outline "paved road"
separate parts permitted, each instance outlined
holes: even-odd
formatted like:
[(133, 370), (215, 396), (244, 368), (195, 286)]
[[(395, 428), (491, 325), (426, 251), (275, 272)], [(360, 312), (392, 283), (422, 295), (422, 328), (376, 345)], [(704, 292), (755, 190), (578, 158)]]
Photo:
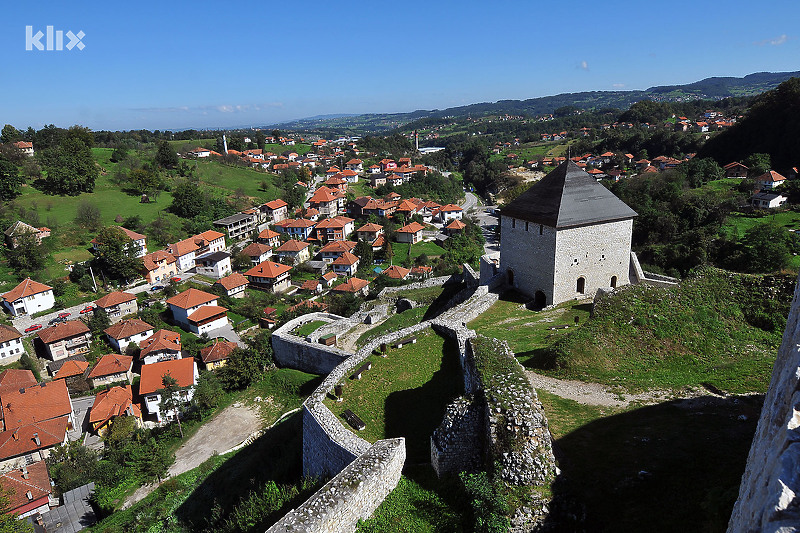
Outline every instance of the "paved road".
[[(169, 476), (173, 477), (197, 467), (215, 453), (223, 453), (240, 444), (261, 428), (263, 423), (256, 409), (238, 404), (234, 404), (221, 411), (203, 426), (175, 452), (176, 460), (169, 470)], [(144, 498), (159, 485), (155, 484), (140, 488), (126, 500), (121, 508), (127, 508)]]

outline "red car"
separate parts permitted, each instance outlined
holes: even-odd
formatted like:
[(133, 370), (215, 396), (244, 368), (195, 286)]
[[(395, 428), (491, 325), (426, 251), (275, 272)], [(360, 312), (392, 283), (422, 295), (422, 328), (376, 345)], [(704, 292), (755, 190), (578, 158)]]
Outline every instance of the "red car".
[(29, 333), (35, 331), (36, 331), (42, 328), (42, 325), (40, 324), (33, 324), (24, 330), (25, 333)]
[(64, 319), (72, 315), (71, 314), (70, 312), (62, 312), (58, 314), (58, 318)]
[(176, 283), (181, 281), (181, 278), (179, 277), (174, 277), (169, 281)]
[(83, 308), (80, 312), (80, 314), (83, 314), (91, 312), (94, 310), (94, 307), (90, 305)]

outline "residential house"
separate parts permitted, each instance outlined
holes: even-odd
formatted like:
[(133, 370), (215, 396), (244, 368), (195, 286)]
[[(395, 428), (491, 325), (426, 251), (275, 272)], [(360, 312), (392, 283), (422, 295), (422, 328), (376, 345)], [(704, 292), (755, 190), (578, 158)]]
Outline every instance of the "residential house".
[(0, 372), (0, 395), (1, 397), (4, 390), (17, 390), (38, 384), (31, 370), (23, 369), (7, 369)]
[(424, 279), (429, 277), (432, 273), (432, 266), (416, 266), (411, 269), (410, 275), (415, 278)]
[(115, 324), (104, 330), (110, 345), (118, 352), (123, 353), (127, 346), (132, 343), (137, 343), (137, 345), (153, 334), (154, 330), (153, 326), (137, 318), (125, 319)]
[(8, 228), (4, 233), (5, 243), (10, 248), (16, 248), (20, 236), (25, 234), (32, 235), (35, 237), (37, 243), (41, 243), (42, 239), (50, 236), (50, 229), (45, 227), (36, 228), (22, 221), (17, 221)]
[[(51, 482), (45, 461), (37, 461), (3, 473), (0, 477), (0, 488), (6, 496), (8, 501), (4, 507), (3, 511), (15, 515), (19, 521), (38, 513), (46, 513), (50, 511), (50, 506), (58, 506), (58, 498), (53, 496)], [(13, 525), (8, 531), (15, 531)]]
[(296, 265), (309, 260), (311, 256), (310, 251), (310, 246), (307, 242), (299, 240), (290, 239), (275, 250), (275, 254), (286, 264)]
[(780, 174), (772, 170), (770, 170), (755, 179), (756, 185), (757, 186), (764, 190), (771, 190), (785, 182), (786, 178)]
[(357, 172), (361, 172), (363, 169), (363, 161), (359, 159), (351, 159), (345, 163), (345, 168), (352, 171)]
[(133, 357), (112, 353), (103, 356), (89, 373), (87, 377), (92, 388), (96, 388), (101, 386), (124, 381), (131, 384), (132, 378), (132, 373)]
[(300, 291), (309, 292), (314, 294), (318, 294), (322, 292), (322, 285), (319, 279), (313, 279), (311, 280), (307, 280), (302, 283), (298, 289)]
[(231, 273), (232, 271), (230, 257), (230, 253), (219, 251), (205, 254), (196, 258), (196, 273), (204, 275), (215, 279), (219, 279)]
[(350, 218), (342, 216), (335, 217), (326, 219), (319, 222), (315, 228), (318, 240), (322, 242), (328, 242), (338, 240), (346, 240), (354, 230), (354, 220)]
[(265, 214), (269, 223), (276, 223), (287, 218), (288, 216), (288, 205), (283, 199), (277, 199), (266, 203), (265, 203), (260, 206), (261, 211)]
[(348, 182), (343, 178), (341, 173), (329, 177), (324, 183), (324, 186), (328, 188), (328, 189), (341, 191), (345, 193), (347, 192)]
[(355, 248), (356, 243), (351, 241), (333, 241), (324, 245), (320, 250), (319, 257), (325, 262), (330, 263), (339, 258), (343, 253), (350, 252)]
[(89, 352), (91, 339), (91, 334), (89, 328), (81, 320), (72, 320), (70, 321), (62, 322), (37, 332), (37, 336), (44, 346), (48, 354), (53, 361)]
[(378, 237), (384, 233), (383, 226), (377, 224), (371, 223), (367, 223), (356, 230), (358, 240), (361, 241), (374, 242)]
[(149, 284), (154, 284), (160, 282), (165, 282), (176, 275), (178, 271), (178, 264), (175, 256), (167, 251), (161, 250), (156, 251), (145, 255), (142, 259), (142, 274)]
[(244, 275), (248, 278), (250, 286), (276, 293), (284, 291), (289, 288), (290, 282), (290, 277), (289, 272), (293, 267), (269, 261), (265, 261), (248, 270)]
[(189, 289), (170, 298), (166, 301), (172, 313), (174, 321), (183, 328), (188, 330), (198, 335), (223, 327), (229, 324), (227, 316), (227, 309), (217, 305), (218, 296), (194, 288)]
[(343, 193), (340, 191), (321, 186), (315, 192), (309, 200), (310, 206), (318, 209), (321, 215), (325, 215), (331, 217), (336, 217), (339, 213), (339, 209), (340, 199), (344, 198)]
[(12, 316), (19, 316), (25, 314), (32, 314), (50, 309), (55, 305), (53, 288), (27, 278), (8, 292), (3, 295), (3, 304)]
[[(113, 226), (123, 232), (128, 239), (134, 244), (132, 244), (136, 257), (141, 258), (147, 254), (146, 236), (133, 231), (121, 226)], [(91, 242), (95, 251), (100, 243), (95, 237)]]
[(170, 245), (167, 248), (170, 253), (175, 256), (177, 263), (177, 268), (181, 271), (189, 270), (195, 266), (195, 258), (203, 254), (224, 251), (225, 249), (225, 234), (212, 230), (208, 230), (197, 235)]
[(32, 142), (24, 141), (17, 141), (11, 144), (18, 150), (22, 151), (26, 156), (30, 157), (34, 157), (34, 150)]
[(448, 204), (439, 208), (439, 218), (441, 222), (445, 224), (453, 220), (461, 220), (463, 216), (463, 209), (459, 206), (452, 204)]
[(143, 364), (145, 365), (168, 360), (178, 359), (182, 357), (182, 350), (180, 334), (166, 329), (162, 329), (157, 331), (149, 337), (141, 342), (139, 357)]
[(381, 273), (391, 279), (402, 280), (406, 279), (410, 274), (412, 269), (405, 268), (397, 265), (393, 265), (382, 271), (384, 272)]
[(75, 359), (66, 359), (53, 376), (53, 380), (62, 379), (66, 380), (68, 386), (77, 379), (82, 379), (91, 364), (87, 361), (83, 361)]
[(224, 229), (231, 240), (240, 239), (248, 236), (257, 230), (258, 215), (252, 213), (239, 213), (217, 220), (213, 222), (214, 226)]
[(317, 223), (318, 222), (306, 219), (296, 219), (290, 221), (283, 226), (284, 232), (288, 234), (291, 239), (308, 240), (311, 236)]
[(272, 257), (273, 251), (271, 246), (260, 242), (253, 242), (242, 250), (241, 252), (249, 257), (253, 265), (256, 265)]
[(467, 225), (460, 220), (456, 219), (451, 222), (444, 229), (444, 233), (448, 236), (452, 236), (457, 235), (462, 233)]
[(352, 277), (343, 283), (333, 288), (332, 291), (336, 293), (349, 294), (366, 295), (368, 288), (369, 282), (360, 278)]
[(220, 368), (225, 365), (230, 355), (239, 346), (234, 342), (218, 340), (211, 345), (200, 350), (200, 356), (207, 370), (213, 370), (217, 368)]
[(751, 196), (750, 203), (754, 208), (769, 209), (773, 209), (781, 206), (788, 201), (787, 197), (779, 194), (767, 192), (759, 192)]
[(188, 403), (193, 397), (199, 374), (193, 358), (180, 359), (160, 362), (143, 366), (141, 370), (141, 378), (139, 384), (139, 393), (144, 399), (145, 408), (149, 414), (154, 415), (160, 424), (164, 419), (171, 421), (177, 417), (178, 413), (174, 411), (162, 412), (160, 407), (162, 400), (160, 390), (164, 389), (164, 377), (169, 376), (177, 382), (177, 386), (181, 388), (176, 394), (181, 401)]
[(399, 214), (404, 216), (407, 221), (422, 208), (422, 201), (419, 204), (410, 199), (400, 201), (395, 211), (395, 214)]
[(373, 164), (373, 165), (370, 166), (369, 169), (370, 174), (374, 174), (373, 175), (381, 172), (381, 167), (378, 165)]
[(413, 222), (397, 230), (396, 234), (396, 238), (398, 242), (413, 244), (419, 242), (422, 238), (423, 225), (417, 222)]
[(338, 278), (337, 274), (333, 272), (328, 272), (320, 277), (320, 282), (324, 288), (330, 288), (333, 284)]
[(362, 212), (363, 208), (372, 198), (369, 196), (362, 196), (348, 202), (346, 211), (350, 215), (356, 218), (361, 218), (363, 213)]
[[(357, 183), (359, 178), (359, 174), (355, 171), (350, 169), (345, 169), (338, 175), (348, 183)], [(345, 189), (346, 191), (346, 186)]]
[(189, 155), (196, 158), (206, 158), (211, 156), (212, 151), (209, 149), (201, 147), (198, 147), (188, 152)]
[(0, 365), (7, 365), (20, 359), (25, 352), (25, 348), (22, 342), (22, 335), (17, 329), (11, 326), (0, 324)]
[(124, 386), (114, 386), (107, 390), (102, 391), (97, 394), (89, 412), (89, 422), (91, 427), (94, 432), (101, 436), (105, 435), (113, 419), (122, 416), (132, 416), (136, 421), (136, 427), (142, 427), (142, 414), (141, 410), (137, 404), (133, 403), (132, 387), (129, 384)]
[(32, 462), (46, 459), (52, 448), (67, 442), (67, 431), (75, 427), (75, 419), (69, 394), (64, 380), (55, 380), (17, 389), (0, 389), (0, 400), (3, 431), (0, 434), (0, 472), (5, 472)]
[(123, 317), (138, 313), (138, 303), (135, 295), (124, 292), (116, 291), (108, 294), (95, 302), (95, 307), (104, 311), (108, 316), (111, 323), (114, 324), (120, 321)]
[(749, 169), (748, 167), (738, 162), (731, 162), (723, 167), (725, 174), (725, 178), (734, 178), (743, 179), (747, 178)]
[(214, 285), (214, 287), (221, 286), (227, 296), (235, 298), (243, 298), (245, 295), (245, 290), (248, 284), (248, 281), (246, 277), (240, 273), (235, 272), (230, 275), (219, 280)]
[(362, 216), (366, 217), (370, 215), (375, 215), (379, 217), (388, 217), (393, 214), (398, 204), (398, 202), (392, 200), (370, 199), (365, 205), (362, 210)]
[(387, 178), (386, 174), (378, 172), (373, 172), (370, 176), (370, 183), (371, 187), (376, 188), (387, 184)]
[(332, 262), (332, 269), (336, 274), (346, 276), (354, 276), (357, 270), (360, 262), (358, 257), (349, 252), (345, 252)]
[(265, 229), (258, 234), (256, 241), (259, 243), (272, 247), (278, 246), (279, 242), (280, 234), (270, 229)]

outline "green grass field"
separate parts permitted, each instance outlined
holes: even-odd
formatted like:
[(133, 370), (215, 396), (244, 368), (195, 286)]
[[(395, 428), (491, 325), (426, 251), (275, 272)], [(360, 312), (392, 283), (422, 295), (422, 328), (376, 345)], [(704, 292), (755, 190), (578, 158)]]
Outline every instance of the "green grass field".
[(743, 236), (746, 231), (755, 226), (765, 223), (769, 223), (778, 225), (787, 229), (800, 230), (800, 212), (789, 210), (783, 210), (781, 211), (769, 213), (759, 217), (752, 217), (739, 214), (733, 214), (729, 216), (724, 227), (734, 235)]
[(304, 337), (309, 335), (327, 323), (327, 322), (319, 320), (315, 320), (302, 325), (295, 330), (292, 334), (302, 337)]
[(411, 247), (411, 260), (413, 261), (417, 257), (424, 254), (431, 258), (438, 257), (443, 254), (445, 250), (432, 241), (424, 241), (415, 244), (392, 242), (392, 250), (394, 254), (393, 259), (393, 263), (398, 264), (408, 256), (409, 247)]
[[(574, 330), (574, 320), (577, 316), (581, 325), (589, 318), (591, 303), (582, 303), (568, 302), (546, 311), (531, 311), (524, 306), (525, 299), (516, 293), (509, 291), (502, 295), (501, 299), (480, 316), (467, 325), (478, 333), (490, 337), (506, 340), (522, 364), (528, 363), (535, 354), (548, 347)], [(569, 328), (552, 330), (552, 326), (570, 326)]]
[(406, 437), (408, 461), (413, 463), (430, 461), (430, 437), (435, 429), (441, 422), (445, 406), (463, 392), (463, 382), (460, 372), (457, 348), (453, 340), (445, 339), (429, 329), (417, 335), (417, 342), (398, 349), (390, 349), (387, 359), (373, 355), (367, 359), (372, 365), (372, 369), (363, 373), (360, 380), (344, 379), (344, 402), (338, 403), (329, 398), (325, 400), (327, 406), (339, 417), (345, 409), (350, 409), (365, 422), (366, 428), (358, 434), (370, 442), (385, 438)]

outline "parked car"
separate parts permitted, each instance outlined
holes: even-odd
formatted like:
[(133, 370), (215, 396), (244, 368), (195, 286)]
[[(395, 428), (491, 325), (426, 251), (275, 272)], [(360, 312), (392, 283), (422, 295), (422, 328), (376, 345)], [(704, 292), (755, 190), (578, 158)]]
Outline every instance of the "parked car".
[(49, 325), (52, 325), (60, 323), (66, 321), (66, 319), (65, 318), (55, 317), (48, 322)]
[(24, 330), (25, 333), (28, 333), (39, 330), (40, 329), (43, 327), (42, 324), (33, 324)]
[(154, 292), (165, 289), (164, 288), (164, 287), (160, 285), (155, 285), (150, 288), (150, 291)]
[(176, 283), (181, 281), (181, 277), (172, 277), (170, 280), (171, 282)]
[(94, 307), (90, 305), (85, 307), (80, 311), (80, 314), (84, 314), (86, 313), (93, 312), (94, 308)]
[(65, 319), (70, 316), (71, 316), (71, 313), (69, 312), (62, 312), (58, 314), (58, 318)]

